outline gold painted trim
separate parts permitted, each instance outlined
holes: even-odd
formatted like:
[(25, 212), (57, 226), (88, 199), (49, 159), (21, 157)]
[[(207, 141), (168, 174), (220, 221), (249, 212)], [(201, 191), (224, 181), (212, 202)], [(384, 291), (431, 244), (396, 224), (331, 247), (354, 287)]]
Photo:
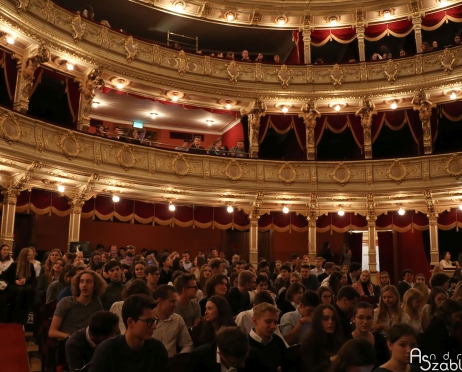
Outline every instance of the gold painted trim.
[[(349, 168), (342, 162), (341, 161), (334, 169), (331, 174), (331, 177), (343, 187), (346, 183), (348, 183), (351, 177), (351, 172)], [(346, 173), (346, 177), (342, 178), (340, 178), (338, 174), (340, 170), (342, 170)]]
[[(240, 166), (239, 162), (236, 161), (236, 159), (231, 159), (227, 164), (223, 172), (227, 177), (230, 180), (234, 183), (241, 179), (243, 175), (243, 171), (241, 166)], [(237, 176), (233, 176), (230, 171), (231, 166), (238, 169), (238, 174)]]
[[(387, 172), (387, 176), (392, 180), (398, 183), (399, 184), (404, 180), (409, 173), (409, 171), (405, 165), (399, 160), (394, 160), (394, 161), (389, 167)], [(400, 169), (400, 173), (402, 175), (398, 177), (393, 175), (393, 169), (394, 169), (396, 168)]]
[[(115, 157), (119, 164), (122, 168), (127, 171), (134, 166), (136, 162), (136, 158), (135, 153), (132, 146), (127, 144), (123, 144), (125, 145), (119, 147), (116, 153)], [(124, 162), (123, 154), (124, 152), (128, 153), (131, 157), (131, 161), (127, 163)]]
[[(190, 165), (189, 163), (183, 154), (178, 154), (172, 162), (171, 167), (171, 168), (177, 176), (181, 178), (185, 176), (189, 173), (190, 169)], [(185, 167), (184, 171), (178, 170), (178, 166), (179, 162), (180, 162), (184, 163)]]
[[(16, 117), (16, 115), (11, 112), (10, 112), (5, 115), (2, 118), (0, 122), (0, 136), (4, 138), (8, 144), (12, 144), (12, 142), (16, 142), (20, 139), (22, 132), (21, 133), (21, 128)], [(16, 133), (15, 135), (8, 134), (6, 127), (9, 123), (12, 127)]]
[[(297, 177), (297, 172), (295, 168), (289, 163), (285, 162), (279, 167), (278, 172), (278, 177), (285, 185), (289, 185), (293, 183)], [(287, 169), (291, 171), (293, 175), (288, 178), (284, 178), (283, 175), (284, 170), (288, 170)]]
[[(61, 149), (63, 153), (69, 160), (73, 158), (78, 156), (81, 148), (79, 142), (74, 133), (70, 130), (66, 132), (61, 134), (57, 143), (59, 148), (61, 148)], [(75, 146), (75, 151), (73, 152), (69, 151), (66, 145), (66, 142), (73, 142), (74, 148)]]

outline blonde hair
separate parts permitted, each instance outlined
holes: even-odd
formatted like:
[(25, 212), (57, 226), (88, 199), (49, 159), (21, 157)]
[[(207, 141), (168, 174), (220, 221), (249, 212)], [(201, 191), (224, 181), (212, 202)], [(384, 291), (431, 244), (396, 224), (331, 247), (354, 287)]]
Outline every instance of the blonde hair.
[(52, 269), (53, 264), (52, 263), (50, 259), (51, 254), (54, 252), (58, 252), (59, 254), (59, 258), (63, 257), (62, 256), (62, 252), (58, 249), (56, 248), (51, 250), (47, 259), (44, 264), (44, 272), (45, 274), (49, 274)]
[(277, 307), (266, 302), (256, 305), (253, 309), (253, 316), (260, 319), (265, 312), (270, 312), (271, 314), (275, 314), (279, 315), (280, 311)]
[[(48, 282), (48, 284), (51, 284), (52, 280), (53, 282), (53, 278), (54, 270), (52, 265), (52, 268), (49, 273), (47, 278)], [(65, 265), (65, 262), (63, 258), (59, 258), (55, 261), (55, 265), (59, 260), (60, 262), (61, 260), (62, 264), (63, 269)]]
[(419, 309), (415, 309), (411, 306), (413, 301), (418, 300), (423, 301), (424, 298), (422, 292), (414, 288), (412, 288), (407, 291), (406, 292), (403, 298), (403, 302), (402, 307), (405, 313), (409, 315), (411, 319), (414, 319), (419, 321), (421, 320), (420, 313)]
[(28, 279), (32, 276), (31, 269), (31, 265), (32, 265), (28, 260), (27, 255), (28, 257), (29, 252), (32, 252), (32, 250), (28, 248), (23, 248), (20, 252), (16, 261), (17, 262), (16, 275), (17, 278), (23, 278)]
[(425, 304), (428, 302), (429, 293), (429, 289), (427, 285), (423, 283), (414, 283), (414, 284), (413, 288), (421, 292), (423, 296), (422, 302)]
[(400, 306), (400, 297), (396, 287), (392, 285), (386, 285), (381, 290), (381, 297), (379, 303), (378, 310), (377, 323), (383, 323), (387, 322), (389, 318), (387, 308), (382, 299), (384, 292), (390, 292), (396, 297), (396, 301), (395, 305), (391, 308), (393, 313), (393, 325), (399, 322), (402, 315), (403, 311)]

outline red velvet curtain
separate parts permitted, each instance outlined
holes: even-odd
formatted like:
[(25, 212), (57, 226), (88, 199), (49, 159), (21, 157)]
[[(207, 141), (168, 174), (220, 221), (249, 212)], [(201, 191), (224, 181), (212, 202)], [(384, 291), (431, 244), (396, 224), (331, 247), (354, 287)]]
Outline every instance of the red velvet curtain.
[(411, 20), (405, 19), (407, 20), (402, 20), (393, 22), (371, 25), (365, 28), (365, 39), (371, 41), (377, 41), (381, 39), (386, 36), (403, 37), (407, 36), (413, 29), (413, 25)]
[(71, 112), (75, 126), (76, 127), (78, 115), (79, 107), (80, 96), (79, 85), (77, 82), (75, 82), (73, 78), (67, 77), (66, 82), (66, 92), (68, 97), (68, 101)]
[(334, 115), (323, 115), (318, 119), (317, 124), (315, 128), (315, 136), (316, 146), (320, 142), (325, 129), (327, 128), (334, 133), (340, 133), (349, 128), (350, 128), (354, 139), (359, 148), (363, 149), (364, 142), (363, 131), (360, 118), (353, 116), (355, 115), (341, 114), (336, 114)]
[(0, 64), (4, 71), (6, 86), (11, 103), (13, 105), (15, 91), (16, 87), (17, 69), (17, 65), (16, 60), (13, 59), (11, 54), (5, 51), (0, 51)]
[(378, 242), (380, 270), (381, 272), (385, 271), (389, 273), (392, 284), (398, 284), (393, 281), (394, 275), (394, 263), (393, 240), (393, 233), (390, 231), (385, 231), (383, 232), (378, 232)]
[(431, 268), (425, 254), (423, 239), (421, 231), (408, 231), (401, 233), (397, 233), (398, 263), (398, 267), (399, 275), (404, 269), (408, 269), (412, 270), (414, 274), (423, 273), (428, 278)]
[(294, 130), (295, 132), (298, 144), (303, 151), (306, 147), (306, 132), (304, 124), (302, 119), (295, 115), (268, 115), (260, 119), (259, 138), (259, 143), (262, 143), (264, 139), (269, 128), (273, 128), (277, 133), (282, 135), (286, 133), (290, 130)]
[(362, 242), (363, 234), (361, 233), (350, 233), (352, 234), (348, 234), (348, 241), (349, 247), (352, 251), (351, 262), (355, 262), (362, 263)]
[(237, 141), (242, 140), (244, 140), (244, 134), (243, 127), (241, 122), (239, 122), (231, 128), (222, 134), (221, 139), (222, 137), (223, 145), (224, 145), (228, 147), (228, 149), (232, 149), (231, 148), (236, 146), (237, 145)]
[(328, 42), (334, 40), (338, 42), (343, 44), (347, 44), (353, 41), (357, 37), (355, 29), (351, 28), (341, 28), (339, 29), (318, 29), (311, 32), (311, 44), (318, 47), (324, 45)]
[(460, 5), (453, 8), (440, 11), (434, 13), (428, 14), (422, 19), (422, 29), (427, 31), (431, 31), (436, 29), (440, 27), (444, 22), (452, 21), (453, 22), (462, 22), (462, 6)]

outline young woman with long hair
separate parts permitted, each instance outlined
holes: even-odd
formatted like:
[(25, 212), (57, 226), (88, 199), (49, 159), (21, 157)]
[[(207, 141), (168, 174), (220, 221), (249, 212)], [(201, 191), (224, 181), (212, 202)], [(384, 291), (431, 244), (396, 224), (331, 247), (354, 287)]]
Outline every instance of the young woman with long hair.
[(379, 273), (380, 275), (379, 287), (382, 289), (384, 286), (391, 285), (390, 276), (388, 272), (384, 271), (383, 271)]
[(422, 304), (421, 304), (422, 306), (420, 310), (421, 312), (425, 304), (427, 304), (430, 292), (429, 289), (427, 285), (423, 283), (415, 283), (413, 287), (415, 289), (421, 292), (423, 296)]
[(62, 252), (58, 249), (52, 249), (49, 254), (48, 257), (45, 262), (42, 266), (41, 274), (49, 274), (52, 269), (53, 264), (54, 264), (57, 259), (62, 257)]
[(389, 285), (382, 288), (381, 296), (378, 308), (374, 310), (375, 322), (374, 331), (382, 331), (382, 334), (386, 335), (392, 326), (398, 323), (408, 323), (410, 319), (408, 315), (403, 311), (400, 305), (400, 298), (396, 287), (392, 285)]
[(327, 283), (322, 285), (329, 288), (334, 296), (338, 296), (337, 295), (339, 291), (344, 285), (344, 281), (341, 280), (346, 278), (344, 278), (344, 274), (343, 272), (339, 272), (335, 271), (336, 272), (332, 272), (332, 273), (327, 280)]
[(91, 255), (89, 266), (89, 269), (96, 271), (95, 269), (96, 265), (102, 262), (102, 259), (101, 252), (97, 251), (94, 251)]
[(40, 275), (37, 282), (37, 286), (35, 296), (35, 303), (41, 305), (46, 301), (46, 293), (48, 288), (51, 283), (55, 281), (59, 281), (59, 279), (65, 265), (64, 259), (59, 258), (52, 264), (52, 270), (48, 274), (44, 274)]
[(0, 246), (0, 274), (8, 269), (9, 266), (13, 263), (13, 259), (11, 258), (10, 253), (9, 246), (5, 244), (4, 244)]
[(226, 297), (229, 288), (228, 279), (226, 275), (222, 274), (214, 274), (207, 280), (204, 293), (205, 297), (200, 300), (199, 304), (201, 308), (201, 314), (205, 316), (206, 306), (209, 297), (216, 295)]
[(421, 371), (420, 367), (412, 365), (410, 365), (410, 361), (411, 350), (417, 347), (417, 335), (414, 329), (409, 324), (396, 324), (391, 327), (388, 333), (387, 342), (388, 347), (391, 353), (391, 357), (388, 362), (385, 363), (375, 370), (374, 372), (416, 372)]
[(102, 252), (101, 255), (101, 262), (106, 263), (109, 261), (109, 256), (107, 252)]
[(129, 271), (131, 278), (126, 284), (130, 284), (133, 280), (139, 280), (146, 281), (145, 276), (145, 271), (146, 265), (144, 261), (139, 260), (133, 262), (131, 267)]
[(201, 289), (204, 293), (205, 296), (206, 294), (205, 289), (207, 280), (211, 277), (212, 270), (210, 265), (204, 263), (201, 267), (199, 276), (198, 283), (199, 289)]
[(428, 299), (428, 303), (423, 307), (422, 312), (422, 323), (423, 331), (425, 331), (432, 319), (438, 307), (439, 307), (445, 302), (448, 297), (446, 291), (441, 287), (434, 287), (431, 291)]
[(301, 354), (303, 369), (312, 372), (324, 371), (329, 368), (331, 363), (330, 358), (337, 354), (345, 339), (343, 333), (338, 315), (333, 307), (329, 305), (319, 305), (314, 312), (311, 323), (311, 327), (301, 345)]
[(388, 350), (385, 339), (379, 332), (372, 332), (374, 321), (374, 308), (370, 303), (362, 301), (355, 306), (352, 321), (355, 325), (355, 329), (351, 334), (354, 339), (366, 339), (373, 347), (374, 353), (376, 357), (378, 366), (384, 363), (388, 360)]
[(422, 303), (424, 299), (422, 293), (418, 290), (414, 288), (410, 288), (405, 294), (403, 298), (403, 303), (402, 307), (405, 313), (409, 315), (410, 319), (408, 323), (410, 325), (414, 328), (417, 333), (423, 333), (421, 315), (420, 311), (422, 307)]
[(36, 275), (33, 264), (29, 261), (33, 256), (33, 251), (28, 248), (23, 248), (19, 254), (16, 261), (12, 263), (6, 271), (2, 273), (1, 278), (5, 280), (8, 284), (7, 289), (13, 298), (13, 303), (11, 315), (11, 320), (16, 323), (25, 324), (28, 316), (28, 311), (32, 309), (34, 300)]
[(322, 286), (320, 286), (317, 292), (320, 298), (321, 304), (326, 305), (332, 305), (333, 303), (333, 295), (330, 289), (326, 287)]
[(371, 279), (370, 271), (368, 270), (363, 270), (360, 275), (358, 282), (352, 284), (352, 287), (356, 289), (362, 298), (363, 297), (373, 297), (377, 299), (377, 303), (380, 296), (380, 293), (375, 287), (372, 283), (370, 277)]
[(217, 332), (223, 327), (235, 326), (232, 310), (227, 301), (224, 297), (214, 295), (207, 299), (204, 319), (201, 321), (195, 329), (192, 335), (192, 339), (196, 347), (208, 343), (214, 342)]
[(59, 280), (52, 282), (48, 287), (46, 293), (46, 299), (45, 303), (49, 303), (53, 301), (57, 301), (62, 290), (69, 286), (71, 278), (69, 274), (74, 266), (69, 264), (65, 265), (60, 275)]

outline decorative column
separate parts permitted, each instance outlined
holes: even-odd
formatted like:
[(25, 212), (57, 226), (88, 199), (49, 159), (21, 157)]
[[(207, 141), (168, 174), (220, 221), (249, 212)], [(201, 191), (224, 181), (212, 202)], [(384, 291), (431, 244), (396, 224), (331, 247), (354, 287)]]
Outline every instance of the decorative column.
[(252, 158), (258, 158), (259, 146), (259, 137), (260, 119), (266, 115), (266, 106), (264, 102), (259, 98), (253, 102), (251, 108), (248, 113), (249, 135), (249, 156)]
[(312, 193), (310, 199), (309, 209), (307, 218), (308, 222), (308, 252), (310, 260), (312, 264), (317, 256), (316, 247), (317, 240), (316, 239), (316, 222), (318, 218), (318, 214), (317, 195), (316, 193)]
[(419, 111), (419, 118), (422, 124), (423, 133), (424, 153), (427, 154), (432, 154), (432, 142), (431, 125), (432, 107), (432, 103), (427, 99), (428, 97), (426, 93), (423, 89), (420, 89), (419, 93), (415, 95), (412, 101), (414, 111)]
[(360, 62), (362, 62), (366, 61), (365, 50), (365, 29), (366, 25), (364, 23), (364, 14), (362, 9), (357, 9), (356, 16), (356, 23), (355, 27), (358, 40), (359, 58)]
[(304, 48), (304, 64), (311, 64), (311, 28), (309, 24), (303, 27), (302, 31)]
[(90, 116), (92, 104), (93, 100), (95, 96), (95, 89), (99, 89), (103, 87), (105, 83), (101, 76), (102, 72), (102, 68), (101, 67), (95, 68), (85, 77), (84, 81), (80, 85), (79, 89), (81, 93), (80, 96), (78, 118), (77, 122), (77, 126), (78, 130), (84, 131), (88, 131), (90, 124)]
[(17, 197), (21, 191), (14, 189), (9, 188), (2, 191), (3, 196), (2, 217), (0, 231), (0, 244), (7, 244), (12, 252), (13, 249), (14, 239), (15, 212), (16, 212)]
[(308, 100), (304, 105), (301, 110), (303, 114), (299, 114), (299, 118), (303, 118), (306, 129), (306, 142), (307, 160), (315, 160), (316, 158), (315, 128), (316, 124), (316, 119), (322, 116), (316, 109), (316, 106), (313, 100)]
[(263, 196), (263, 192), (259, 191), (256, 196), (256, 198), (252, 205), (249, 215), (250, 224), (249, 241), (249, 262), (256, 267), (258, 264), (258, 221), (261, 214), (260, 209), (262, 202)]
[(27, 113), (28, 109), (29, 100), (34, 82), (34, 74), (36, 70), (41, 64), (50, 61), (50, 51), (42, 44), (31, 51), (27, 57), (22, 60), (18, 61), (17, 66), (18, 73), (17, 74), (17, 81), (13, 105), (13, 110), (23, 113)]
[(369, 270), (371, 274), (371, 279), (373, 283), (377, 283), (377, 264), (376, 257), (377, 253), (376, 248), (376, 223), (377, 217), (375, 212), (375, 208), (374, 197), (372, 193), (368, 193), (367, 196), (367, 205), (366, 203), (367, 211), (366, 218), (368, 226), (368, 246), (369, 266)]
[(372, 118), (375, 113), (375, 105), (369, 98), (365, 97), (362, 101), (360, 109), (356, 112), (355, 116), (360, 116), (364, 134), (364, 153), (366, 159), (372, 158), (372, 151), (371, 134)]
[(68, 197), (68, 203), (70, 206), (70, 216), (68, 238), (68, 251), (71, 242), (78, 242), (80, 239), (80, 228), (81, 216), (82, 208), (85, 202), (95, 195), (93, 193), (95, 181), (99, 179), (99, 174), (93, 173), (89, 178), (86, 184), (79, 187), (72, 196), (73, 197)]
[(415, 34), (415, 38), (417, 54), (421, 52), (422, 36), (421, 28), (422, 24), (422, 18), (420, 13), (416, 12), (412, 14), (412, 21)]
[(438, 214), (435, 209), (434, 203), (431, 192), (428, 190), (424, 190), (424, 194), (426, 203), (427, 211), (427, 216), (429, 220), (429, 226), (430, 248), (430, 253), (431, 265), (436, 265), (440, 262), (439, 255), (438, 232), (438, 228), (437, 224)]

